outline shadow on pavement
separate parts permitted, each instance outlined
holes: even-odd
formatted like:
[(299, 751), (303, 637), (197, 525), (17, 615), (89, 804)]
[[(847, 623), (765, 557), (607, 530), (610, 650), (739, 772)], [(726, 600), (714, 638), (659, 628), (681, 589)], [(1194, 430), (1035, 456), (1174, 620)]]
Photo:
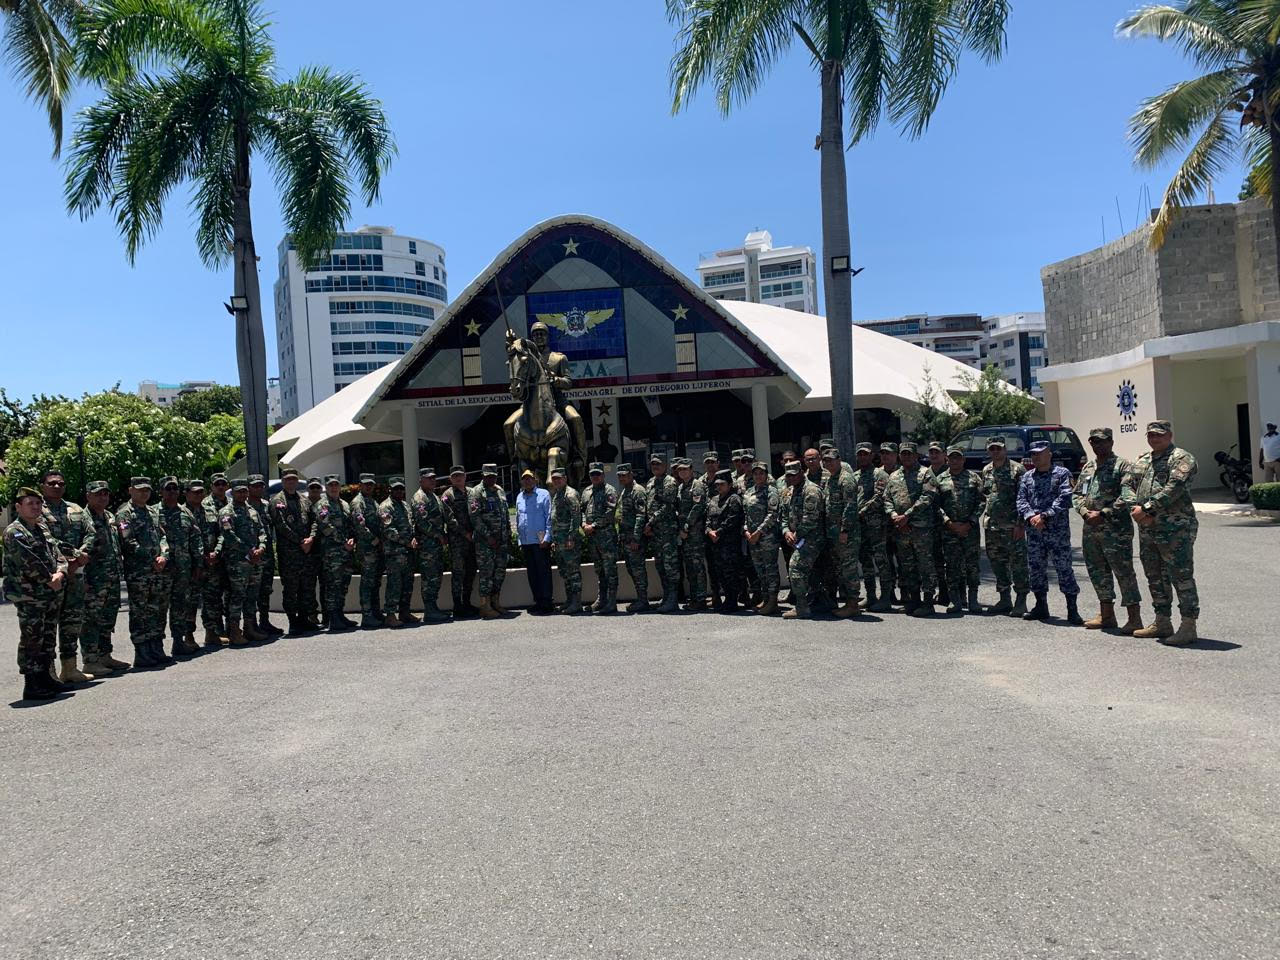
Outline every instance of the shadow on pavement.
[(10, 709), (23, 709), (36, 708), (59, 703), (68, 699), (74, 694), (71, 693), (63, 693), (54, 698), (45, 700), (33, 700), (21, 699), (9, 702)]
[(1237, 643), (1206, 638), (1201, 638), (1194, 643), (1181, 649), (1217, 652), (1226, 652), (1241, 649), (1242, 645)]

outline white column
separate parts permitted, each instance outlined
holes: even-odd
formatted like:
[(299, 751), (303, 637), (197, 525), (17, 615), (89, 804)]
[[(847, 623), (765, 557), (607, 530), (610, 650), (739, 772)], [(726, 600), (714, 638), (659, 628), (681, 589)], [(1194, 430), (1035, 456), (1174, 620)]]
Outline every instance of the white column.
[(406, 484), (416, 484), (419, 466), (417, 412), (415, 407), (407, 404), (401, 408), (404, 470)]
[(454, 432), (450, 438), (452, 465), (464, 465), (463, 454), (462, 432), (460, 429)]
[(768, 414), (767, 393), (767, 386), (761, 382), (752, 383), (751, 392), (751, 401), (753, 425), (753, 440), (757, 458), (767, 464), (771, 463), (769, 418)]
[[(1250, 425), (1249, 448), (1238, 455), (1252, 466), (1254, 482), (1262, 482), (1262, 472), (1257, 465), (1259, 442), (1267, 422), (1274, 422), (1280, 419), (1280, 343), (1269, 341), (1257, 345), (1247, 351), (1245, 359)], [(1205, 469), (1202, 463), (1201, 472)]]

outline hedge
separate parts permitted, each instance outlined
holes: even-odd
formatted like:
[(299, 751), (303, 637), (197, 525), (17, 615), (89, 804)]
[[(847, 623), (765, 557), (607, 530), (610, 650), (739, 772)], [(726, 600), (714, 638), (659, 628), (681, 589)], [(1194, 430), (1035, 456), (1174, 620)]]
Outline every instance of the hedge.
[(1258, 509), (1280, 510), (1280, 483), (1274, 482), (1268, 483), (1256, 484), (1250, 487), (1249, 493), (1254, 507)]

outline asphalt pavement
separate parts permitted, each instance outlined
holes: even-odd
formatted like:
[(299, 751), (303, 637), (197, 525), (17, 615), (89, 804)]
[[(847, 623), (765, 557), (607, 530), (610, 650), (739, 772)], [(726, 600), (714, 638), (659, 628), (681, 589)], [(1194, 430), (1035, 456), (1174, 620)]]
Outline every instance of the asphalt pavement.
[[(299, 639), (205, 655), (164, 671), (115, 676), (50, 705), (0, 707), (4, 802), (0, 852), (0, 943), (11, 958), (788, 958), (1277, 958), (1280, 949), (1280, 524), (1205, 516), (1197, 553), (1204, 642), (1191, 649), (993, 616), (916, 622), (898, 614), (812, 623), (709, 614), (602, 618), (529, 617)], [(18, 629), (12, 606), (0, 607), (0, 662), (12, 664)], [(1097, 606), (1081, 566), (1085, 616)]]

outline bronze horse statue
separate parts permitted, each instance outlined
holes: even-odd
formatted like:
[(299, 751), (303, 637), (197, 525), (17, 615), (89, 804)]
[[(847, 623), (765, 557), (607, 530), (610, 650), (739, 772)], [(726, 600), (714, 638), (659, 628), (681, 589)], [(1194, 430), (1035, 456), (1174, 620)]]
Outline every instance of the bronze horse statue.
[(509, 453), (520, 470), (532, 469), (543, 483), (547, 482), (553, 468), (569, 466), (570, 429), (556, 406), (551, 376), (541, 353), (532, 342), (509, 337), (508, 356), (511, 396), (521, 404), (504, 423), (504, 431)]

